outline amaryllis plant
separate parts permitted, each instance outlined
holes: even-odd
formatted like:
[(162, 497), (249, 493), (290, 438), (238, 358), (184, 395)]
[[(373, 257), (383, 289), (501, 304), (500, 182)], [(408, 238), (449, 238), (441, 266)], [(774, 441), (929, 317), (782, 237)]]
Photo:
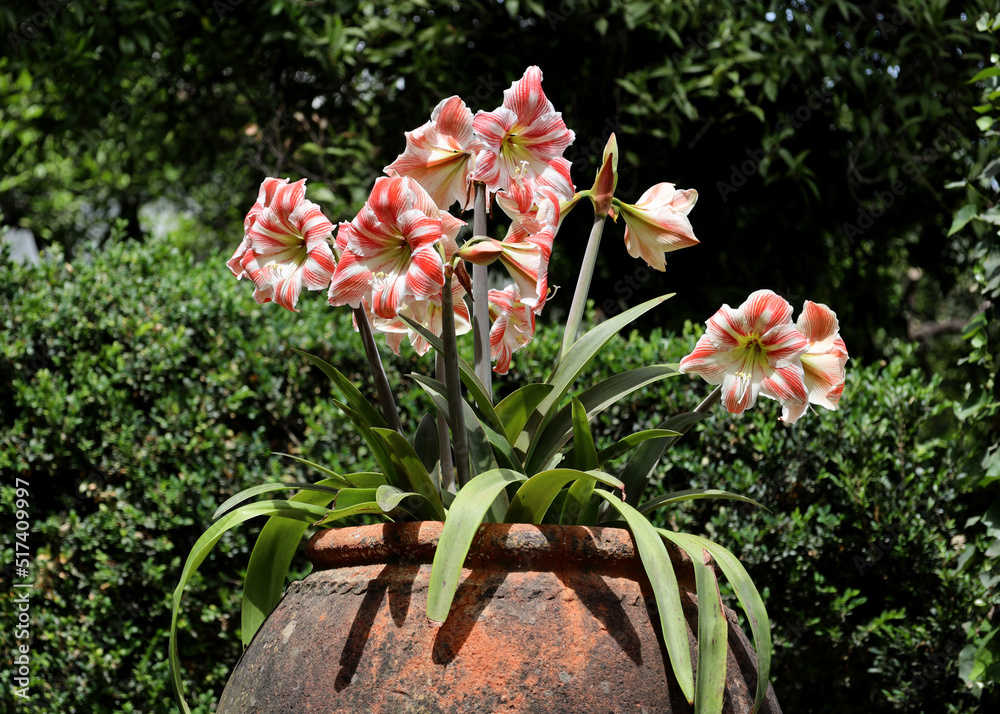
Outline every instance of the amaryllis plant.
[[(655, 466), (670, 445), (719, 402), (733, 414), (743, 413), (762, 396), (781, 402), (783, 421), (791, 425), (814, 405), (835, 410), (844, 388), (847, 353), (833, 310), (807, 300), (796, 323), (791, 305), (770, 290), (753, 292), (737, 310), (725, 305), (709, 319), (705, 333), (681, 364), (641, 365), (584, 388), (576, 380), (598, 351), (632, 321), (663, 304), (669, 294), (637, 305), (580, 333), (589, 288), (607, 219), (624, 222), (624, 251), (663, 272), (666, 253), (698, 244), (689, 216), (697, 201), (696, 191), (658, 182), (632, 206), (615, 197), (619, 151), (612, 135), (591, 189), (576, 192), (564, 152), (575, 138), (542, 90), (542, 71), (531, 66), (506, 92), (501, 107), (474, 115), (457, 95), (438, 102), (428, 122), (406, 135), (404, 152), (387, 167), (356, 217), (337, 226), (306, 198), (305, 180), (266, 178), (244, 224), (244, 238), (228, 264), (235, 278), (253, 281), (255, 301), (295, 310), (303, 291), (325, 291), (330, 306), (350, 310), (371, 370), (372, 383), (358, 388), (335, 367), (311, 355), (302, 355), (327, 374), (342, 397), (336, 400), (370, 448), (377, 470), (346, 475), (292, 456), (324, 476), (319, 482), (259, 484), (227, 500), (189, 556), (174, 596), (170, 651), (174, 683), (185, 712), (176, 630), (182, 589), (225, 530), (257, 516), (269, 517), (249, 561), (243, 598), (242, 639), (248, 643), (281, 596), (291, 557), (308, 527), (353, 524), (357, 518), (445, 521), (430, 579), (427, 617), (442, 622), (451, 608), (463, 563), (480, 522), (604, 525), (630, 528), (653, 588), (672, 670), (685, 696), (703, 713), (722, 711), (727, 638), (701, 637), (694, 677), (678, 587), (665, 544), (670, 543), (689, 553), (697, 573), (700, 633), (725, 631), (714, 565), (725, 575), (748, 617), (758, 656), (757, 708), (766, 692), (772, 648), (764, 604), (744, 568), (727, 549), (702, 537), (656, 527), (648, 519), (653, 510), (696, 498), (750, 499), (720, 490), (688, 490), (645, 498)], [(543, 381), (524, 385), (494, 404), (491, 372), (505, 375), (520, 350), (528, 348), (560, 276), (549, 276), (549, 263), (562, 220), (586, 200), (594, 207), (594, 220), (566, 323), (560, 354)], [(680, 373), (698, 374), (717, 388), (692, 410), (608, 445), (597, 444), (588, 423), (600, 412), (637, 389)], [(411, 375), (430, 400), (432, 413), (403, 424), (378, 352), (381, 339), (393, 350), (435, 351), (434, 373)], [(459, 358), (458, 338), (472, 332), (473, 364)], [(509, 218), (504, 239), (491, 238), (489, 219)], [(289, 489), (298, 492), (288, 499), (253, 499)], [(506, 287), (490, 289), (491, 276), (506, 279)]]

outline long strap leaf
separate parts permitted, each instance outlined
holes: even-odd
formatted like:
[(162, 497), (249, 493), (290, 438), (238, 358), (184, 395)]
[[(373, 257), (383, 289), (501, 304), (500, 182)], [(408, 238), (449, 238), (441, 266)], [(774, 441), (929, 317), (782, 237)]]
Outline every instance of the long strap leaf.
[[(488, 423), (495, 429), (502, 429), (503, 426), (492, 405), (492, 401), (486, 389), (475, 373), (474, 369), (459, 356), (458, 363), (462, 381), (471, 395), (476, 406), (482, 413)], [(440, 338), (421, 324), (405, 316), (399, 315), (405, 323), (424, 337), (438, 353), (444, 354), (444, 345)]]
[[(623, 397), (642, 387), (664, 378), (678, 374), (675, 365), (651, 365), (630, 370), (615, 375), (581, 392), (578, 398), (585, 408), (588, 419), (592, 418), (609, 406), (616, 403)], [(558, 411), (544, 427), (533, 439), (525, 459), (527, 472), (532, 473), (542, 468), (568, 439), (573, 429), (573, 414), (571, 404)]]
[(324, 474), (328, 477), (340, 479), (344, 481), (343, 487), (376, 487), (386, 482), (386, 478), (383, 474), (376, 472), (358, 472), (350, 474), (340, 474), (328, 468), (316, 463), (294, 455), (281, 452), (272, 452), (273, 455), (289, 458)]
[(656, 529), (661, 536), (686, 549), (703, 548), (709, 552), (714, 559), (732, 587), (747, 617), (754, 640), (754, 645), (757, 655), (758, 679), (753, 712), (757, 711), (763, 703), (769, 682), (772, 647), (769, 621), (763, 601), (749, 574), (737, 558), (726, 548), (701, 536), (674, 532), (664, 529)]
[(281, 516), (287, 518), (312, 522), (324, 516), (328, 511), (324, 508), (310, 504), (282, 500), (272, 500), (246, 504), (227, 514), (210, 526), (194, 545), (185, 562), (180, 579), (172, 598), (172, 611), (169, 641), (169, 657), (172, 683), (179, 703), (184, 714), (191, 714), (185, 699), (183, 680), (180, 665), (177, 636), (177, 624), (183, 592), (188, 582), (225, 532), (231, 528), (255, 517), (262, 516)]
[(300, 350), (293, 348), (295, 352), (304, 356), (323, 371), (331, 380), (342, 394), (347, 402), (364, 421), (370, 427), (386, 427), (387, 423), (380, 413), (372, 406), (370, 402), (356, 387), (353, 383), (338, 370), (323, 359)]
[[(498, 467), (489, 439), (485, 432), (479, 416), (463, 397), (464, 422), (468, 438), (471, 472), (473, 476)], [(423, 376), (415, 374), (411, 376), (431, 397), (439, 411), (445, 414), (451, 424), (450, 409), (446, 395), (446, 385), (440, 381)]]
[(516, 443), (528, 419), (540, 403), (554, 388), (552, 384), (537, 383), (526, 385), (514, 391), (497, 404), (495, 410), (503, 424), (507, 438), (516, 448), (526, 450), (528, 446), (527, 441), (522, 445)]
[(507, 523), (540, 523), (559, 492), (565, 485), (581, 479), (590, 479), (620, 489), (622, 485), (618, 478), (599, 471), (586, 472), (574, 469), (553, 469), (538, 473), (523, 483), (513, 497), (504, 520)]
[(693, 547), (685, 542), (679, 546), (686, 551), (692, 562), (695, 576), (698, 607), (698, 646), (694, 714), (721, 714), (723, 705), (726, 680), (728, 641), (728, 623), (725, 616), (719, 586), (714, 570), (710, 565), (711, 557), (706, 549)]
[(646, 441), (656, 438), (679, 436), (679, 432), (663, 429), (651, 429), (637, 432), (627, 435), (614, 444), (598, 452), (598, 463), (601, 465), (619, 458)]
[[(632, 308), (601, 323), (589, 331), (573, 344), (566, 354), (562, 355), (558, 363), (545, 382), (553, 386), (553, 390), (544, 398), (530, 418), (526, 428), (529, 433), (536, 433), (548, 422), (560, 402), (579, 375), (597, 352), (629, 323), (670, 298), (672, 293), (648, 301)], [(512, 439), (517, 444), (518, 438)]]
[(643, 515), (611, 493), (601, 490), (594, 490), (596, 495), (606, 500), (625, 520), (634, 538), (644, 569), (653, 589), (661, 624), (664, 640), (671, 666), (682, 692), (690, 704), (694, 701), (694, 678), (690, 656), (686, 622), (681, 602), (678, 584), (669, 555), (658, 532)]
[[(244, 647), (248, 646), (255, 634), (280, 600), (291, 561), (308, 527), (308, 522), (273, 516), (268, 519), (257, 538), (250, 557), (244, 582), (241, 610), (241, 637)], [(291, 497), (290, 501), (325, 507), (332, 501), (337, 491), (332, 494), (326, 489), (319, 488), (338, 484), (343, 480), (337, 477), (323, 480)]]
[(421, 513), (426, 510), (426, 516), (431, 520), (444, 520), (446, 514), (435, 481), (431, 477), (420, 458), (406, 439), (396, 431), (385, 428), (374, 428), (372, 432), (384, 440), (390, 459), (395, 467), (400, 478), (405, 479), (410, 490), (426, 498), (426, 509), (422, 509)]
[(478, 527), (498, 495), (509, 484), (525, 480), (525, 475), (508, 469), (495, 469), (476, 476), (459, 491), (450, 507), (448, 518), (445, 522), (434, 557), (429, 583), (427, 611), (427, 618), (442, 623), (447, 617), (458, 586), (462, 568)]
[(384, 441), (375, 435), (371, 428), (357, 413), (353, 408), (344, 403), (334, 399), (333, 403), (341, 409), (352, 422), (369, 447), (376, 462), (390, 484), (400, 485), (399, 479), (389, 453), (385, 447)]
[[(654, 470), (662, 455), (679, 437), (672, 436), (647, 440), (638, 447), (626, 466), (621, 476), (626, 488), (626, 499), (629, 504), (635, 506), (640, 502)], [(671, 418), (662, 423), (659, 428), (683, 433), (693, 424), (711, 415), (707, 413), (695, 412), (687, 412)]]
[(321, 492), (329, 495), (328, 502), (343, 488), (341, 479), (331, 479), (325, 480), (336, 485), (332, 486), (320, 484), (304, 483), (271, 483), (258, 485), (244, 490), (227, 499), (216, 511), (213, 515), (213, 520), (217, 519), (232, 508), (261, 494), (278, 491), (303, 490)]
[(668, 505), (688, 500), (708, 499), (712, 498), (734, 500), (746, 502), (767, 510), (762, 504), (750, 498), (724, 490), (714, 489), (690, 489), (668, 493), (644, 503), (638, 509), (640, 513), (647, 515), (657, 508)]

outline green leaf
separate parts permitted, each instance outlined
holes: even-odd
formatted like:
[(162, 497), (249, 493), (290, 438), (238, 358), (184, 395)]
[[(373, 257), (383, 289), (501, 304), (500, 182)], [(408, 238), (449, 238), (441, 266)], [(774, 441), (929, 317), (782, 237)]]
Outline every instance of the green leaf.
[(972, 204), (967, 204), (961, 208), (955, 216), (947, 235), (950, 236), (962, 228), (976, 216), (977, 212), (976, 206)]
[(1000, 75), (1000, 67), (994, 66), (993, 67), (989, 67), (982, 70), (972, 77), (967, 83), (972, 84), (987, 78)]
[(616, 477), (599, 471), (584, 472), (574, 469), (551, 469), (534, 475), (521, 485), (513, 497), (504, 519), (505, 523), (540, 523), (560, 490), (567, 484), (580, 479), (588, 478), (619, 489), (622, 484)]
[[(636, 506), (641, 499), (654, 469), (667, 448), (675, 442), (678, 437), (666, 437), (647, 440), (638, 447), (623, 472), (622, 479), (625, 485), (626, 499), (630, 505)], [(710, 416), (708, 412), (687, 412), (672, 417), (661, 424), (660, 428), (684, 433), (693, 424)]]
[(632, 534), (647, 576), (653, 589), (665, 644), (673, 672), (684, 695), (691, 704), (694, 700), (694, 678), (688, 643), (687, 626), (681, 603), (679, 589), (671, 560), (661, 537), (648, 520), (631, 506), (605, 491), (596, 490), (595, 494), (604, 499), (624, 518)]
[[(245, 576), (241, 608), (241, 637), (244, 647), (248, 646), (257, 631), (281, 599), (291, 561), (308, 527), (307, 522), (272, 516), (264, 525), (253, 547)], [(330, 493), (316, 489), (316, 486), (338, 485), (340, 481), (338, 477), (320, 481), (311, 489), (302, 491), (288, 500), (326, 507), (333, 499)]]
[(644, 442), (654, 438), (673, 437), (681, 436), (681, 432), (663, 429), (649, 429), (628, 435), (612, 445), (598, 452), (598, 464), (601, 465), (619, 458)]
[(233, 527), (258, 516), (276, 516), (309, 522), (313, 522), (327, 513), (327, 509), (309, 504), (283, 500), (272, 500), (246, 504), (227, 514), (210, 526), (194, 545), (185, 562), (179, 582), (173, 593), (171, 621), (169, 639), (169, 658), (172, 683), (183, 712), (190, 714), (190, 710), (186, 703), (178, 649), (177, 624), (183, 592), (188, 582), (225, 532)]
[(486, 435), (479, 418), (467, 401), (463, 399), (462, 402), (465, 413), (465, 422), (468, 435), (469, 453), (471, 464), (472, 474), (477, 475), (498, 468), (490, 442)]
[(344, 482), (343, 487), (367, 487), (374, 488), (386, 482), (386, 476), (377, 472), (359, 472), (343, 475), (339, 474), (328, 468), (294, 455), (280, 452), (271, 452), (275, 455), (288, 458), (314, 469), (326, 475), (330, 478), (340, 479)]
[(522, 448), (515, 441), (522, 431), (530, 415), (541, 402), (553, 389), (553, 385), (543, 383), (527, 384), (511, 393), (496, 406), (496, 413), (503, 424), (508, 441), (517, 448), (527, 449), (528, 444), (526, 442)]
[(575, 458), (574, 468), (584, 471), (597, 468), (598, 464), (597, 452), (592, 433), (589, 426), (589, 420), (587, 411), (583, 404), (577, 397), (573, 397), (571, 402), (572, 414), (573, 441)]
[(721, 714), (723, 705), (726, 681), (728, 638), (728, 624), (724, 613), (720, 590), (714, 570), (710, 565), (710, 557), (707, 550), (688, 551), (694, 567), (698, 604), (698, 645), (695, 708), (701, 714)]
[(333, 503), (333, 509), (342, 510), (361, 504), (368, 504), (376, 501), (377, 488), (358, 488), (356, 489), (341, 489)]
[(388, 513), (397, 508), (402, 501), (412, 496), (422, 498), (418, 493), (403, 491), (393, 486), (383, 485), (378, 488), (375, 495), (375, 500), (378, 505), (384, 512)]
[(433, 621), (442, 622), (446, 619), (451, 607), (461, 574), (461, 570), (476, 532), (486, 513), (497, 497), (509, 484), (525, 480), (524, 475), (508, 469), (496, 469), (479, 475), (470, 480), (457, 494), (450, 508), (448, 518), (445, 522), (433, 560), (428, 592), (427, 617)]
[(758, 679), (753, 712), (757, 711), (763, 703), (769, 682), (772, 650), (770, 624), (763, 601), (746, 570), (736, 557), (724, 547), (700, 536), (678, 533), (663, 529), (656, 529), (660, 535), (681, 547), (692, 548), (703, 548), (711, 554), (733, 589), (745, 613), (753, 635), (757, 657)]
[(298, 349), (292, 348), (297, 353), (304, 356), (323, 371), (333, 382), (338, 389), (343, 395), (346, 401), (361, 418), (368, 427), (376, 427), (383, 428), (388, 424), (381, 415), (360, 392), (355, 385), (334, 367), (320, 358)]
[[(650, 365), (614, 375), (582, 392), (577, 397), (586, 409), (587, 418), (591, 418), (633, 391), (663, 378), (679, 374), (674, 365)], [(573, 428), (572, 407), (568, 405), (559, 411), (533, 440), (525, 459), (527, 473), (534, 473), (541, 469), (568, 440)]]
[(383, 440), (379, 438), (357, 413), (353, 408), (344, 403), (337, 400), (332, 400), (334, 404), (339, 407), (352, 422), (371, 450), (378, 466), (385, 475), (387, 483), (399, 485), (399, 477), (388, 452), (385, 447)]
[(647, 515), (657, 508), (662, 506), (689, 500), (706, 499), (713, 498), (735, 500), (752, 504), (761, 508), (767, 510), (762, 504), (750, 498), (723, 490), (715, 489), (690, 489), (665, 494), (644, 503), (638, 509), (640, 513)]
[(429, 520), (444, 520), (446, 514), (436, 485), (414, 449), (403, 436), (394, 430), (386, 428), (374, 428), (373, 433), (382, 438), (389, 453), (389, 457), (401, 478), (405, 479), (410, 490), (424, 497), (426, 503), (416, 514)]
[(213, 514), (212, 519), (216, 520), (234, 507), (260, 494), (278, 491), (293, 490), (308, 490), (321, 492), (329, 495), (328, 501), (333, 499), (343, 486), (339, 478), (326, 480), (336, 484), (335, 486), (331, 486), (308, 483), (271, 483), (258, 485), (244, 490), (227, 499)]
[[(485, 432), (479, 416), (463, 397), (464, 420), (468, 437), (471, 473), (473, 476), (498, 467), (488, 438)], [(431, 397), (440, 413), (444, 414), (449, 422), (451, 421), (445, 383), (417, 374), (410, 375)]]
[(590, 511), (590, 505), (596, 481), (590, 478), (581, 478), (572, 483), (565, 496), (560, 513), (559, 523), (569, 525), (585, 525)]
[(433, 472), (440, 457), (438, 433), (436, 419), (429, 414), (424, 414), (421, 418), (414, 436), (413, 445), (415, 451), (428, 472)]
[[(478, 408), (483, 414), (490, 425), (497, 430), (503, 430), (503, 425), (492, 405), (492, 399), (470, 365), (460, 357), (457, 357), (462, 381), (468, 390)], [(444, 355), (444, 347), (440, 338), (421, 324), (405, 316), (399, 315), (406, 324), (419, 333), (432, 345), (437, 352)]]
[(325, 526), (336, 521), (359, 515), (386, 515), (385, 513), (375, 501), (364, 502), (340, 509), (336, 509), (328, 511), (325, 516), (313, 525), (320, 526)]
[(498, 466), (504, 468), (508, 468), (518, 471), (522, 471), (523, 467), (517, 454), (513, 449), (506, 436), (497, 432), (487, 425), (480, 422), (480, 426), (483, 430), (490, 443), (493, 447)]
[[(529, 433), (536, 432), (545, 425), (555, 408), (579, 375), (598, 351), (625, 326), (645, 313), (669, 299), (673, 294), (668, 294), (645, 302), (604, 321), (589, 331), (573, 344), (562, 357), (546, 381), (553, 386), (552, 392), (545, 397), (529, 420)], [(518, 439), (512, 439), (516, 444)]]

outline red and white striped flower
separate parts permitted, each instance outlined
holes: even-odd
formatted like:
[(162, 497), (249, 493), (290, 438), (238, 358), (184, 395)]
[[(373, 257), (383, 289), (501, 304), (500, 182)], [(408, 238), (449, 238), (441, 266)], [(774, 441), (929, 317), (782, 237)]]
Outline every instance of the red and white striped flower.
[(661, 271), (665, 271), (665, 253), (700, 243), (693, 233), (693, 228), (687, 216), (695, 205), (698, 195), (694, 189), (676, 190), (672, 183), (660, 183), (647, 190), (640, 198), (637, 204), (627, 204), (614, 200), (614, 205), (626, 221), (625, 242), (628, 253), (634, 258), (643, 258), (651, 268)]
[(513, 352), (527, 345), (533, 338), (535, 330), (535, 314), (531, 306), (525, 304), (521, 301), (519, 288), (514, 284), (501, 291), (490, 289), (488, 296), (490, 307), (490, 316), (493, 323), (490, 333), (490, 345), (491, 359), (497, 363), (492, 370), (499, 375), (508, 373)]
[(512, 221), (502, 245), (504, 251), (499, 258), (519, 287), (522, 302), (532, 307), (536, 314), (540, 313), (546, 301), (548, 290), (547, 268), (551, 257), (553, 243), (560, 221), (560, 199), (552, 188), (543, 186), (532, 190), (524, 178), (524, 167), (516, 171), (509, 190), (496, 194), (497, 202)]
[(521, 78), (505, 91), (502, 106), (491, 112), (478, 111), (474, 120), (474, 128), (486, 147), (477, 156), (473, 180), (483, 182), (491, 192), (508, 189), (515, 171), (525, 162), (534, 186), (550, 186), (566, 201), (573, 195), (574, 189), (570, 174), (570, 163), (562, 157), (565, 150), (575, 139), (575, 134), (566, 127), (561, 115), (546, 98), (541, 86), (542, 72), (537, 66), (530, 66)]
[[(504, 241), (509, 242), (529, 241), (537, 243), (541, 248), (547, 262), (551, 256), (552, 242), (561, 222), (561, 199), (555, 190), (546, 186), (533, 186), (524, 180), (526, 168), (522, 166), (515, 172), (510, 188), (497, 194), (496, 202), (512, 221)], [(552, 228), (551, 235), (543, 232), (545, 228)]]
[[(681, 372), (699, 374), (710, 384), (722, 384), (722, 401), (728, 411), (739, 414), (755, 404), (758, 395), (776, 399), (792, 412), (805, 408), (808, 398), (800, 356), (808, 350), (808, 341), (791, 321), (792, 308), (785, 300), (769, 290), (755, 291), (737, 310), (725, 305), (707, 322), (707, 332), (700, 338), (693, 352), (680, 361)], [(785, 421), (793, 422), (796, 416)]]
[(295, 307), (303, 286), (313, 291), (326, 288), (336, 267), (328, 240), (334, 228), (316, 204), (305, 199), (305, 178), (291, 184), (288, 179), (268, 178), (262, 182), (257, 200), (245, 217), (243, 241), (227, 264), (237, 278), (249, 277), (255, 284), (254, 297), (259, 304), (273, 301), (289, 310), (296, 311)]
[[(796, 324), (798, 331), (804, 335), (808, 342), (808, 350), (800, 357), (804, 373), (804, 382), (808, 395), (808, 402), (835, 411), (845, 386), (846, 374), (845, 366), (849, 358), (845, 343), (839, 334), (839, 324), (835, 312), (825, 305), (806, 301)], [(798, 419), (806, 409), (806, 405), (790, 405), (785, 408), (782, 419), (790, 423)]]
[(446, 210), (457, 200), (462, 210), (468, 209), (471, 199), (469, 179), (475, 164), (476, 155), (484, 148), (484, 143), (474, 134), (472, 113), (458, 96), (453, 96), (440, 102), (433, 110), (430, 121), (413, 131), (406, 133), (406, 150), (391, 164), (385, 168), (386, 174), (405, 176), (414, 179), (428, 192), (439, 208)]
[[(431, 347), (430, 343), (418, 332), (414, 330), (401, 319), (397, 318), (375, 318), (372, 323), (374, 329), (385, 333), (387, 342), (397, 356), (404, 336), (408, 338), (416, 353), (423, 356)], [(428, 299), (409, 303), (400, 309), (399, 316), (404, 316), (414, 320), (439, 337), (442, 335), (444, 314), (442, 307), (441, 290), (437, 295)], [(472, 322), (469, 310), (465, 300), (466, 291), (457, 280), (452, 280), (453, 307), (456, 335), (466, 334), (472, 330)]]
[(378, 318), (394, 318), (404, 304), (430, 298), (439, 293), (444, 283), (444, 262), (458, 249), (454, 239), (464, 222), (439, 209), (430, 196), (415, 180), (405, 177), (378, 178), (367, 202), (351, 224), (343, 224), (338, 233), (338, 245), (343, 245), (340, 262), (334, 275), (329, 294), (330, 303), (336, 305), (351, 304), (354, 308), (370, 295), (372, 312)]

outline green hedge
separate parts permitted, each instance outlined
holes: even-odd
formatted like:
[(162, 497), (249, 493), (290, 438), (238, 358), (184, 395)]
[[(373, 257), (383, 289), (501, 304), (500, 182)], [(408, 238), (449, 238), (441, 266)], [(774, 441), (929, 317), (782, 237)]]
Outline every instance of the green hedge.
[[(5, 513), (14, 511), (16, 477), (30, 483), (32, 702), (17, 711), (51, 712), (173, 711), (166, 661), (169, 600), (184, 558), (222, 498), (265, 479), (313, 477), (270, 452), (302, 453), (339, 470), (368, 465), (365, 449), (327, 399), (329, 385), (291, 347), (317, 352), (363, 383), (365, 364), (347, 312), (330, 310), (319, 295), (304, 295), (299, 314), (252, 303), (250, 284), (233, 281), (221, 257), (198, 265), (164, 242), (115, 245), (68, 265), (54, 252), (36, 269), (0, 262), (0, 498)], [(786, 712), (971, 711), (973, 702), (961, 686), (955, 663), (979, 581), (955, 571), (952, 539), (978, 507), (965, 502), (957, 485), (976, 435), (958, 428), (935, 380), (908, 369), (912, 356), (906, 347), (885, 364), (852, 365), (841, 412), (810, 414), (792, 429), (777, 424), (778, 405), (766, 401), (741, 419), (718, 413), (674, 447), (656, 479), (660, 490), (713, 486), (753, 496), (770, 510), (702, 502), (661, 514), (665, 523), (709, 534), (739, 554), (767, 598), (776, 640), (775, 687)], [(198, 711), (209, 712), (239, 654), (239, 583), (253, 537), (251, 529), (226, 536), (188, 592), (180, 646)], [(681, 376), (638, 394), (604, 414), (594, 429), (605, 439), (692, 408), (708, 390), (700, 381)], [(698, 329), (689, 327), (682, 336), (635, 335), (612, 346), (590, 367), (587, 380), (645, 362), (676, 361), (693, 346)], [(510, 378), (499, 380), (502, 392), (543, 371), (558, 347), (558, 331), (545, 327), (532, 347), (516, 354)], [(431, 363), (406, 353), (387, 359), (394, 381)], [(5, 586), (0, 628), (13, 633), (15, 611)], [(405, 420), (423, 406), (408, 395), (401, 405)], [(11, 666), (0, 672), (5, 691), (14, 688)], [(13, 563), (14, 544), (3, 542), (4, 564)], [(3, 581), (21, 580), (8, 564)]]

